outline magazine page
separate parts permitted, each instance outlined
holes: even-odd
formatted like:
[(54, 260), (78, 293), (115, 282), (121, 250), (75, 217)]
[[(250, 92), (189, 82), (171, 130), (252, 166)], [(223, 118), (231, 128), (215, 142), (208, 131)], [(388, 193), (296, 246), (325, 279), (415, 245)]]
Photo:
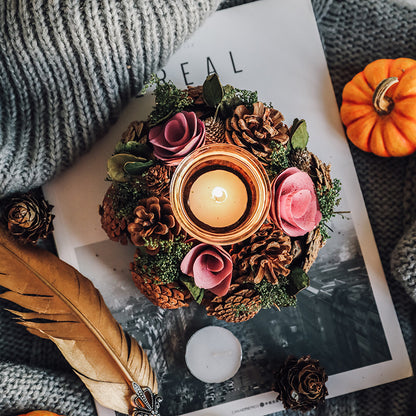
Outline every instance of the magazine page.
[[(322, 160), (332, 165), (331, 176), (340, 179), (342, 186), (340, 211), (349, 213), (333, 217), (329, 239), (309, 272), (311, 286), (299, 293), (297, 307), (293, 308), (263, 310), (251, 320), (243, 323), (231, 324), (206, 316), (205, 309), (197, 304), (176, 310), (164, 310), (153, 305), (134, 285), (129, 269), (135, 250), (132, 245), (124, 246), (109, 240), (101, 227), (98, 208), (109, 185), (105, 180), (107, 164), (117, 142), (131, 121), (146, 119), (155, 100), (151, 94), (134, 98), (105, 137), (73, 167), (44, 187), (45, 196), (54, 207), (54, 235), (59, 256), (94, 282), (116, 319), (143, 346), (158, 377), (162, 397), (161, 414), (220, 416), (224, 415), (255, 416), (265, 415), (284, 409), (271, 390), (274, 370), (289, 355), (299, 356), (309, 354), (320, 362), (330, 376), (327, 383), (329, 398), (407, 377), (413, 373), (380, 261), (347, 142), (344, 134), (310, 0), (283, 1), (263, 0), (215, 13), (171, 59), (158, 76), (172, 81), (179, 87), (202, 85), (208, 74), (216, 72), (222, 83), (258, 92), (258, 98), (282, 112), (289, 126), (295, 118), (306, 119), (309, 136), (308, 148)], [(187, 369), (184, 356), (187, 342), (195, 331), (209, 325), (227, 328), (238, 338), (242, 347), (242, 364), (237, 374), (226, 382), (213, 384), (200, 382)]]

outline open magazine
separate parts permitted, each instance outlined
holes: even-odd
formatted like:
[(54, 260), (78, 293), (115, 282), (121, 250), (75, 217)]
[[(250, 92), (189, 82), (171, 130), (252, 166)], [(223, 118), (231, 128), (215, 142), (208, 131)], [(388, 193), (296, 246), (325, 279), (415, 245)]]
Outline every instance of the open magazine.
[[(329, 398), (407, 377), (413, 373), (380, 261), (347, 142), (344, 135), (310, 0), (287, 1), (264, 0), (215, 13), (205, 24), (170, 60), (159, 76), (171, 80), (180, 87), (201, 85), (209, 73), (217, 72), (223, 84), (257, 91), (260, 101), (269, 102), (284, 115), (289, 126), (296, 117), (306, 119), (310, 136), (308, 148), (319, 157), (332, 165), (331, 176), (340, 179), (342, 184), (342, 200), (339, 210), (350, 212), (333, 218), (331, 236), (309, 273), (311, 285), (299, 294), (297, 308), (262, 310), (255, 318), (243, 323), (231, 324), (206, 316), (205, 309), (196, 304), (177, 310), (164, 310), (155, 306), (136, 289), (130, 275), (129, 264), (136, 248), (109, 241), (100, 224), (98, 208), (109, 185), (105, 182), (107, 161), (122, 133), (131, 121), (146, 119), (153, 105), (153, 98), (150, 94), (132, 99), (118, 121), (101, 141), (72, 168), (44, 187), (45, 196), (54, 207), (55, 240), (59, 256), (93, 281), (117, 320), (143, 346), (158, 377), (162, 398), (161, 415), (231, 415), (248, 416), (265, 415), (284, 409), (272, 391), (273, 373), (288, 355), (298, 356), (309, 354), (320, 362), (330, 376), (328, 382)], [(206, 384), (192, 376), (185, 364), (185, 350), (187, 341), (195, 331), (210, 324), (228, 328), (241, 342), (243, 353), (241, 368), (233, 378), (223, 383)], [(100, 414), (113, 414), (100, 408)]]

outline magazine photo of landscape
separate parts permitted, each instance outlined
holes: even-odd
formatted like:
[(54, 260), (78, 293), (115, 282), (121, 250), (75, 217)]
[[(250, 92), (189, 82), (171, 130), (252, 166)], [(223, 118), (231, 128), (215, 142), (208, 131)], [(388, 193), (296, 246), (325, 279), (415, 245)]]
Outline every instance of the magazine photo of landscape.
[[(174, 310), (164, 310), (155, 306), (134, 287), (128, 269), (133, 250), (110, 241), (99, 242), (75, 249), (80, 270), (85, 276), (97, 271), (97, 263), (106, 264), (106, 269), (118, 273), (117, 284), (105, 284), (101, 291), (115, 317), (125, 330), (138, 340), (148, 354), (151, 364), (157, 373), (163, 400), (161, 407), (164, 414), (172, 414), (163, 410), (175, 407), (177, 415), (270, 391), (273, 383), (273, 373), (288, 355), (299, 356), (309, 354), (319, 360), (329, 375), (335, 374), (389, 360), (391, 357), (354, 227), (351, 219), (337, 215), (330, 226), (334, 231), (309, 272), (310, 286), (298, 294), (297, 307), (263, 310), (250, 321), (234, 324), (220, 321), (206, 315), (204, 308), (193, 302), (191, 307)], [(186, 367), (185, 360), (186, 343), (194, 332), (208, 325), (214, 325), (227, 328), (240, 340), (243, 352), (241, 368), (232, 379), (220, 384), (206, 384), (195, 378)], [(100, 277), (104, 282), (106, 278), (104, 270)], [(114, 280), (110, 273), (109, 278)]]

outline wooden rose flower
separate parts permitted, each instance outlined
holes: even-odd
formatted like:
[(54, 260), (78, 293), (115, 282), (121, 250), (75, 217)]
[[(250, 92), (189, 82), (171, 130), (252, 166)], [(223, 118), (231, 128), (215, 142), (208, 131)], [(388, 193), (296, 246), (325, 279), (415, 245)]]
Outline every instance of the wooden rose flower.
[(194, 112), (189, 112), (183, 111), (175, 115), (164, 124), (153, 127), (149, 133), (149, 141), (153, 146), (154, 152), (154, 156), (163, 161), (167, 165), (174, 166), (178, 165), (183, 158), (190, 153), (204, 144), (205, 140), (205, 126), (203, 122), (199, 120)]
[(214, 246), (203, 243), (201, 243), (191, 249), (184, 258), (181, 264), (181, 271), (185, 274), (193, 277), (196, 285), (201, 288), (209, 290), (217, 296), (223, 296), (227, 293), (230, 286), (233, 266), (231, 256), (221, 246)]
[(270, 211), (270, 219), (287, 234), (292, 237), (301, 236), (313, 230), (319, 223), (322, 217), (319, 206), (313, 182), (309, 175), (295, 167), (292, 167), (285, 170), (278, 176), (273, 181), (271, 185), (272, 199)]

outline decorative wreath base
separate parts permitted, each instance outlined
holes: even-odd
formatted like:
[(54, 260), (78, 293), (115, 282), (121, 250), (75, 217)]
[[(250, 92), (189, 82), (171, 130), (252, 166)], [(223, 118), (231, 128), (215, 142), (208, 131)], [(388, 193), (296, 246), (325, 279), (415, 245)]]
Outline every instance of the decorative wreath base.
[[(156, 105), (148, 120), (132, 122), (122, 136), (108, 162), (108, 178), (111, 182), (99, 210), (102, 226), (111, 240), (137, 246), (136, 255), (130, 267), (133, 280), (138, 289), (156, 306), (167, 309), (186, 307), (195, 301), (205, 307), (207, 315), (229, 322), (242, 322), (253, 318), (262, 308), (294, 306), (298, 292), (309, 285), (308, 272), (328, 237), (325, 226), (334, 213), (333, 209), (339, 202), (340, 183), (331, 180), (330, 167), (307, 149), (308, 135), (305, 121), (296, 119), (290, 128), (285, 125), (283, 115), (271, 106), (258, 101), (256, 93), (221, 85), (215, 76), (209, 76), (203, 86), (179, 90), (171, 82), (165, 83), (159, 80), (155, 89)], [(204, 144), (223, 143), (240, 147), (254, 155), (265, 169), (271, 182), (271, 205), (268, 218), (252, 236), (234, 245), (221, 247), (204, 244), (188, 237), (173, 213), (169, 197), (170, 182), (177, 165), (187, 155)], [(210, 266), (222, 262), (222, 271)], [(191, 132), (190, 137), (181, 136)]]

